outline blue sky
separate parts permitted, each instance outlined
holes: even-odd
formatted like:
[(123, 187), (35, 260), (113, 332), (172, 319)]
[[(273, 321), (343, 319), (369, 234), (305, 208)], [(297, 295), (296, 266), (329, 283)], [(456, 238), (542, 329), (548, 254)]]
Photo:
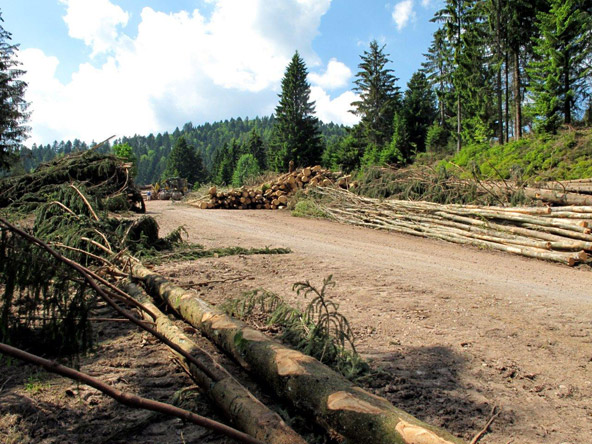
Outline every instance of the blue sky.
[(198, 124), (237, 117), (252, 117), (272, 114), (275, 107), (284, 70), (295, 50), (299, 51), (307, 63), (312, 99), (316, 101), (317, 115), (321, 120), (351, 125), (357, 120), (349, 111), (351, 102), (356, 99), (352, 88), (361, 55), (373, 38), (385, 45), (401, 90), (421, 64), (435, 28), (429, 21), (441, 4), (439, 0), (245, 0), (6, 0), (1, 8), (5, 29), (13, 34), (13, 42), (21, 45), (19, 55), (29, 85), (26, 98), (31, 102), (31, 136), (27, 144), (78, 138), (86, 141), (101, 140), (113, 134), (119, 137), (168, 131), (189, 121)]

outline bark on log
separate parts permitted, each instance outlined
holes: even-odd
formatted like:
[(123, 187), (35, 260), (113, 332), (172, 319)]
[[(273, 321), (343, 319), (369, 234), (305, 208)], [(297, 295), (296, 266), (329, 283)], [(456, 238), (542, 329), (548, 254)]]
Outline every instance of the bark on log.
[(592, 196), (575, 193), (554, 191), (535, 188), (525, 188), (524, 191), (525, 195), (530, 198), (537, 199), (555, 204), (564, 205), (575, 205), (592, 206)]
[(552, 183), (537, 184), (539, 188), (563, 192), (570, 192), (577, 193), (592, 194), (592, 183), (588, 182), (573, 183), (563, 182), (550, 182)]
[(441, 429), (424, 423), (392, 405), (386, 400), (366, 392), (310, 356), (305, 355), (268, 338), (263, 334), (211, 307), (199, 298), (195, 292), (181, 289), (137, 263), (132, 269), (132, 276), (143, 281), (151, 294), (160, 296), (184, 318), (253, 373), (263, 380), (277, 393), (308, 414), (316, 417), (319, 423), (342, 435), (351, 443), (364, 444), (396, 443), (405, 444), (461, 444), (461, 440)]
[(154, 321), (158, 332), (165, 336), (171, 341), (195, 357), (208, 368), (208, 372), (213, 378), (206, 374), (179, 354), (177, 355), (183, 364), (206, 394), (227, 416), (239, 429), (260, 440), (270, 444), (306, 444), (306, 441), (287, 425), (278, 414), (272, 411), (264, 405), (223, 368), (216, 364), (212, 357), (201, 349), (163, 314), (152, 302), (142, 290), (133, 284), (127, 284), (126, 289), (128, 293), (151, 311), (156, 317)]

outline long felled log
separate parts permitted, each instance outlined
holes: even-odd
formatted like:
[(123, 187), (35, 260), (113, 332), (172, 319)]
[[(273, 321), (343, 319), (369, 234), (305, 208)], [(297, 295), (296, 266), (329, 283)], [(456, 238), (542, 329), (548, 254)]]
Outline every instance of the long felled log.
[(208, 370), (207, 374), (179, 354), (178, 356), (185, 367), (211, 400), (242, 430), (260, 440), (270, 444), (306, 444), (306, 441), (290, 428), (281, 418), (278, 414), (272, 411), (263, 404), (223, 368), (217, 365), (211, 356), (201, 349), (163, 314), (151, 301), (140, 288), (130, 283), (125, 286), (127, 292), (156, 315), (154, 320), (157, 331), (199, 360)]
[(527, 197), (540, 200), (551, 203), (561, 205), (579, 205), (588, 206), (592, 205), (592, 196), (577, 193), (565, 192), (534, 188), (524, 188), (524, 192)]
[(297, 408), (317, 418), (320, 424), (342, 435), (351, 443), (364, 444), (396, 443), (403, 444), (459, 444), (463, 442), (442, 429), (426, 424), (394, 406), (384, 399), (366, 392), (315, 359), (285, 346), (267, 337), (263, 334), (230, 317), (199, 299), (195, 292), (178, 287), (137, 263), (132, 268), (132, 277), (142, 280), (149, 292), (162, 298), (184, 318), (258, 377), (266, 382), (276, 393), (290, 402)]

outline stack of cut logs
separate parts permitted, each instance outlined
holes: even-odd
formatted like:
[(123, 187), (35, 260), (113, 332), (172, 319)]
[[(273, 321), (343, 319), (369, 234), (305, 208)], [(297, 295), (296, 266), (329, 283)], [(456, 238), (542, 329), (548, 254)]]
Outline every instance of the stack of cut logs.
[(322, 200), (321, 206), (324, 211), (338, 221), (356, 225), (392, 231), (499, 250), (530, 257), (560, 262), (571, 266), (588, 261), (592, 248), (592, 206), (530, 207), (503, 207), (464, 205), (445, 205), (422, 201), (382, 200), (364, 198), (344, 190), (318, 188), (313, 192), (331, 198)]
[(525, 195), (530, 198), (545, 201), (557, 205), (575, 205), (592, 206), (592, 178), (575, 180), (555, 182), (550, 182), (539, 184), (535, 187), (529, 187), (525, 188)]
[(327, 187), (335, 185), (344, 188), (348, 188), (350, 177), (329, 171), (317, 166), (304, 168), (281, 176), (271, 183), (265, 184), (260, 187), (254, 188), (244, 187), (218, 193), (216, 186), (209, 189), (210, 202), (198, 202), (197, 206), (202, 209), (282, 209), (287, 205), (289, 196), (298, 190), (310, 187), (321, 186)]

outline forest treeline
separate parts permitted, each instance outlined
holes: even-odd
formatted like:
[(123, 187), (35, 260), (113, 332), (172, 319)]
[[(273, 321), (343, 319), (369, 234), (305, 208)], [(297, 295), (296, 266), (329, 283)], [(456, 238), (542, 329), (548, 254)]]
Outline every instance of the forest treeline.
[[(296, 167), (321, 163), (324, 167), (352, 171), (374, 165), (405, 165), (415, 161), (421, 153), (430, 152), (441, 156), (467, 150), (472, 153), (523, 138), (525, 134), (555, 134), (562, 125), (592, 125), (592, 6), (588, 0), (446, 0), (431, 20), (439, 25), (425, 56), (425, 63), (412, 75), (404, 90), (398, 83), (395, 66), (385, 46), (373, 40), (361, 55), (353, 89), (358, 98), (350, 106), (360, 122), (350, 128), (334, 124), (324, 124), (315, 117), (315, 104), (311, 100), (306, 65), (297, 51), (286, 69), (278, 104), (272, 116), (253, 119), (241, 118), (195, 126), (190, 122), (170, 133), (145, 136), (125, 137), (115, 141), (115, 153), (135, 163), (138, 184), (152, 183), (166, 176), (182, 175), (191, 182), (241, 185), (246, 178), (267, 170), (285, 171), (292, 161)], [(54, 156), (85, 148), (85, 144), (75, 140), (21, 150), (21, 163), (14, 168), (27, 171)]]
[[(168, 175), (174, 175), (181, 171), (169, 171), (175, 168), (190, 171), (191, 181), (203, 182), (207, 181), (230, 184), (238, 160), (244, 154), (251, 154), (262, 163), (259, 167), (264, 171), (267, 167), (267, 149), (272, 136), (275, 120), (273, 116), (252, 119), (238, 118), (195, 126), (189, 122), (170, 133), (166, 132), (141, 136), (124, 137), (105, 144), (97, 149), (101, 152), (108, 152), (114, 148), (128, 145), (131, 149), (131, 153), (124, 149), (117, 152), (124, 157), (128, 157), (135, 162), (136, 182), (141, 185), (153, 183)], [(42, 163), (75, 151), (82, 151), (94, 146), (95, 142), (87, 144), (77, 139), (73, 141), (64, 141), (43, 145), (35, 145), (21, 150), (21, 162), (13, 167), (30, 171)], [(320, 131), (325, 144), (330, 145), (343, 138), (347, 131), (344, 125), (319, 123)], [(168, 160), (176, 144), (182, 146), (174, 155), (179, 158), (177, 163)], [(167, 161), (172, 164), (167, 170)], [(183, 142), (179, 143), (182, 135)]]

